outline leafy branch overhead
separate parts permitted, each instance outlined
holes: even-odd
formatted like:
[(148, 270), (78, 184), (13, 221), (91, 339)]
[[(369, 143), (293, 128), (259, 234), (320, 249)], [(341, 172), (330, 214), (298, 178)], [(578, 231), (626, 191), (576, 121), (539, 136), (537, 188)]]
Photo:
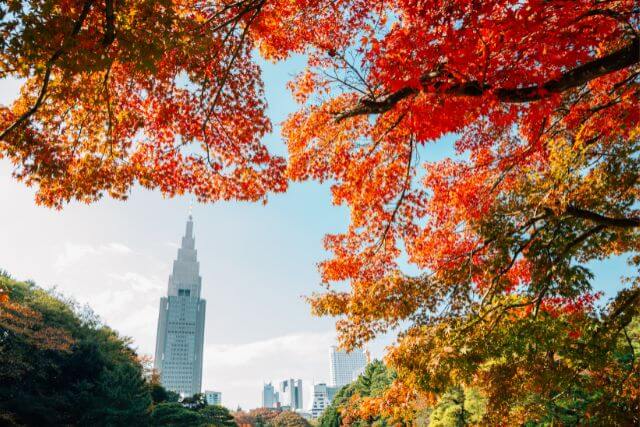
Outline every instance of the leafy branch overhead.
[[(486, 420), (545, 420), (573, 390), (600, 390), (584, 399), (580, 414), (609, 423), (608, 413), (617, 413), (615, 422), (638, 423), (640, 388), (637, 362), (616, 356), (640, 307), (639, 263), (640, 12), (636, 0), (450, 0), (230, 0), (190, 1), (66, 0), (0, 1), (0, 78), (15, 76), (25, 79), (19, 99), (0, 110), (0, 154), (14, 163), (16, 177), (37, 188), (39, 203), (60, 208), (70, 200), (93, 201), (105, 194), (125, 199), (135, 183), (171, 195), (193, 192), (201, 201), (266, 199), (269, 193), (285, 191), (290, 181), (330, 181), (334, 203), (350, 208), (350, 224), (344, 232), (328, 235), (324, 243), (331, 256), (319, 266), (328, 291), (309, 297), (315, 314), (339, 316), (337, 325), (343, 346), (351, 348), (395, 327), (403, 331), (386, 360), (399, 374), (391, 406), (410, 401), (417, 392), (441, 394), (456, 387), (473, 388), (487, 397)], [(299, 108), (282, 124), (281, 136), (288, 149), (286, 160), (269, 152), (261, 139), (271, 130), (257, 57), (278, 62), (301, 53), (308, 67), (289, 84)], [(592, 263), (616, 257), (630, 262), (632, 276), (606, 286), (619, 293), (607, 303), (593, 287)], [(457, 155), (437, 161), (432, 155), (436, 142), (453, 146)], [(399, 259), (406, 259), (419, 273), (410, 277), (400, 269)]]

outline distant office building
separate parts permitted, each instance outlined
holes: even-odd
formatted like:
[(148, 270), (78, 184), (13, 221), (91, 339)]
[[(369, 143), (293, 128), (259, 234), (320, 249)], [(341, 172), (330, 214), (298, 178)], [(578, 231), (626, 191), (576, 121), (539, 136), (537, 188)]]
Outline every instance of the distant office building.
[(262, 400), (262, 408), (277, 408), (279, 405), (279, 393), (275, 391), (274, 386), (270, 383), (268, 383), (263, 385)]
[(367, 365), (367, 358), (364, 352), (360, 349), (356, 349), (349, 353), (340, 350), (335, 346), (331, 346), (331, 358), (330, 369), (331, 385), (335, 387), (341, 387), (353, 381), (354, 373), (358, 372)]
[(208, 405), (221, 405), (222, 403), (221, 392), (213, 391), (205, 391), (205, 398)]
[(288, 409), (294, 411), (299, 411), (303, 409), (303, 397), (302, 380), (287, 379), (280, 383), (279, 392), (280, 406), (284, 409)]
[(339, 388), (337, 387), (332, 387), (328, 386), (324, 383), (314, 384), (313, 403), (311, 413), (312, 418), (316, 418), (320, 417), (326, 408), (330, 405), (332, 400)]
[(200, 298), (201, 282), (193, 232), (193, 222), (190, 214), (186, 227), (186, 232), (174, 263), (172, 273), (169, 277), (167, 297), (161, 298), (160, 305), (154, 366), (159, 373), (161, 384), (167, 389), (188, 396), (201, 392), (203, 344), (206, 302)]

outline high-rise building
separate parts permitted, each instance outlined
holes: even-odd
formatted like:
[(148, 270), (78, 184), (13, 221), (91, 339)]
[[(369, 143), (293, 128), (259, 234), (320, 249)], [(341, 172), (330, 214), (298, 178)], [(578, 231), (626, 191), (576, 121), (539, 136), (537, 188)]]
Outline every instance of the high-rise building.
[(222, 393), (220, 392), (207, 390), (204, 394), (205, 394), (205, 399), (208, 405), (222, 405), (221, 401), (222, 401), (221, 397)]
[(311, 411), (312, 418), (317, 418), (321, 416), (324, 411), (330, 404), (338, 389), (337, 387), (332, 387), (328, 386), (324, 383), (314, 384), (313, 404)]
[(303, 409), (303, 397), (302, 380), (287, 379), (280, 383), (279, 391), (279, 395), (281, 407), (294, 411), (298, 411)]
[(340, 387), (350, 383), (353, 379), (354, 373), (359, 371), (367, 365), (367, 358), (364, 352), (360, 349), (356, 349), (349, 353), (338, 349), (336, 346), (331, 346), (331, 358), (330, 369), (331, 385), (335, 387)]
[(262, 408), (275, 408), (279, 406), (279, 393), (275, 391), (274, 386), (270, 383), (268, 383), (263, 385), (262, 400)]
[(154, 367), (159, 371), (161, 384), (167, 389), (188, 396), (201, 392), (203, 349), (206, 301), (200, 298), (201, 288), (201, 280), (193, 230), (193, 222), (190, 214), (186, 227), (186, 232), (173, 265), (172, 273), (169, 277), (167, 297), (161, 298), (160, 305)]
[(311, 416), (314, 418), (318, 418), (331, 403), (329, 399), (329, 393), (327, 389), (327, 385), (323, 383), (318, 384), (313, 384), (313, 404), (311, 407)]

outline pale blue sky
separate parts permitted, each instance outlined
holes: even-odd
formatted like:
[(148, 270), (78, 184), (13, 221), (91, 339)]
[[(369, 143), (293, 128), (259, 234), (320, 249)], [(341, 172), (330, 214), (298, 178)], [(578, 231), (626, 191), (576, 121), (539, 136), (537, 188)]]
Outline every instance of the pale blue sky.
[[(203, 297), (207, 299), (203, 388), (222, 391), (225, 406), (249, 408), (258, 406), (263, 381), (278, 381), (288, 377), (302, 378), (305, 383), (305, 407), (310, 406), (310, 383), (328, 380), (329, 347), (334, 341), (333, 320), (312, 317), (302, 297), (320, 289), (316, 263), (326, 257), (321, 242), (323, 234), (345, 230), (348, 218), (346, 207), (332, 207), (328, 184), (292, 184), (287, 194), (270, 196), (268, 204), (224, 203), (194, 206), (195, 235), (203, 280)], [(72, 204), (59, 212), (34, 205), (32, 191), (10, 177), (11, 165), (5, 160), (0, 162), (0, 266), (20, 279), (33, 279), (44, 287), (57, 286), (59, 290), (83, 303), (89, 303), (105, 321), (123, 334), (132, 337), (141, 353), (152, 354), (154, 349), (159, 298), (165, 293), (168, 274), (184, 229), (190, 197), (165, 199), (158, 193), (135, 188), (127, 203), (105, 199), (93, 205)], [(298, 58), (279, 65), (263, 64), (270, 115), (276, 126), (266, 142), (274, 152), (285, 153), (277, 124), (296, 107), (285, 87), (286, 81), (304, 65)], [(630, 270), (620, 258), (597, 265), (597, 288), (615, 291), (620, 275)], [(448, 140), (423, 149), (422, 160), (441, 158), (452, 153)], [(7, 104), (16, 96), (18, 84), (15, 80), (0, 80), (0, 104)], [(383, 337), (369, 346), (374, 356), (380, 356), (392, 337)]]

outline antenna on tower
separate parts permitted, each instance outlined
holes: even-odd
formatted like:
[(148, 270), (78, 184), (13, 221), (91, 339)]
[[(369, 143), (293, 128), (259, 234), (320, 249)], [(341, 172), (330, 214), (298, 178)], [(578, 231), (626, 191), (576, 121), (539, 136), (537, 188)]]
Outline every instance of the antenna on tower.
[(188, 214), (189, 220), (193, 219), (192, 218), (193, 205), (193, 201), (191, 201), (189, 205)]

